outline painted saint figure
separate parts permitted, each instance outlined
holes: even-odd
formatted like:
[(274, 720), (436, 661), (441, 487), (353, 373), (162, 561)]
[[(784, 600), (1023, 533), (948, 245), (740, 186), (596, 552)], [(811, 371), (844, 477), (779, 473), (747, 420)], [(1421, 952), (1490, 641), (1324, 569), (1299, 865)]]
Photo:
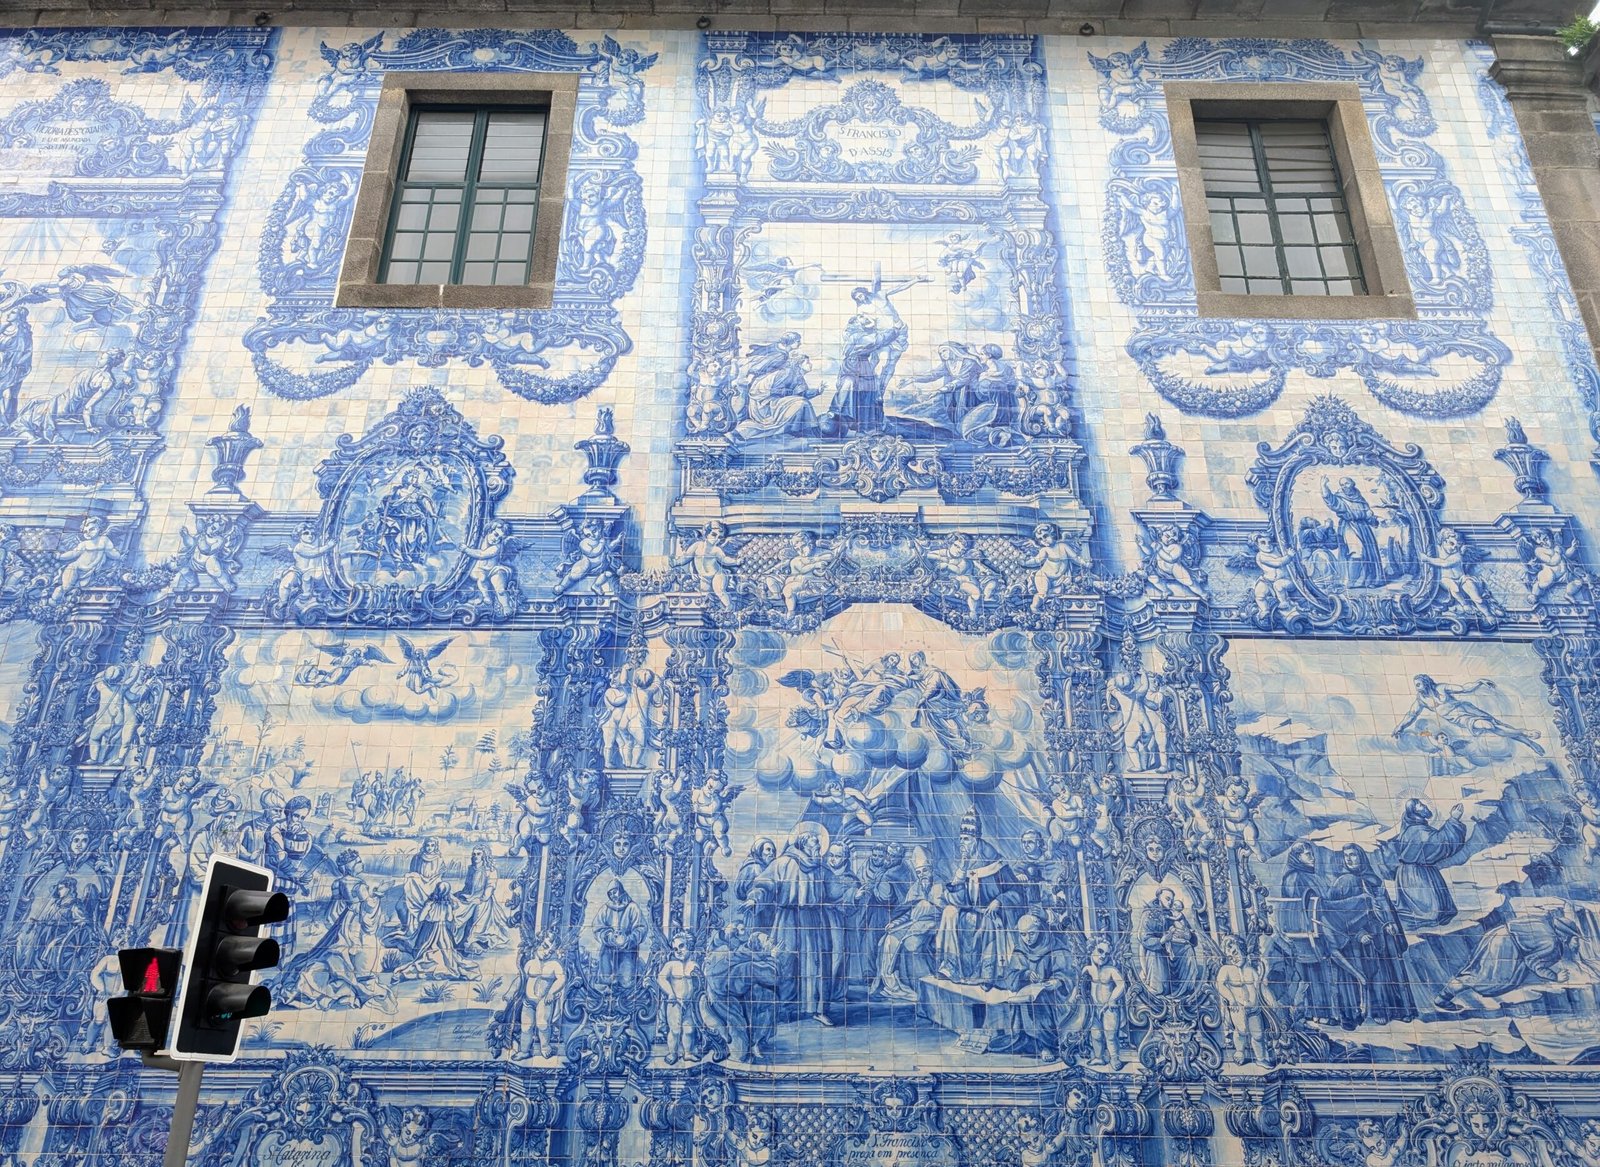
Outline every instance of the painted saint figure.
[(1014, 952), (1013, 918), (1022, 904), (1022, 882), (994, 845), (983, 838), (978, 814), (970, 811), (963, 817), (960, 828), (960, 847), (952, 877), (945, 885), (945, 900), (936, 937), (939, 976), (962, 983), (992, 985)]
[(1325, 504), (1334, 517), (1340, 552), (1345, 562), (1345, 583), (1353, 587), (1376, 587), (1384, 582), (1383, 566), (1376, 533), (1378, 518), (1352, 477), (1340, 477), (1337, 491), (1324, 482), (1323, 493)]
[(438, 544), (439, 509), (431, 491), (424, 484), (422, 470), (410, 468), (379, 502), (378, 512), (380, 519), (380, 561), (399, 569), (422, 565)]
[(774, 341), (750, 346), (744, 371), (742, 421), (734, 428), (735, 436), (746, 440), (779, 435), (806, 436), (818, 433), (818, 418), (811, 401), (822, 391), (809, 383), (810, 357), (799, 351), (800, 334), (789, 331)]
[(1171, 887), (1162, 887), (1145, 907), (1141, 918), (1139, 938), (1141, 979), (1152, 992), (1159, 995), (1176, 995), (1184, 993), (1196, 983), (1201, 967), (1195, 948), (1198, 939), (1184, 914), (1184, 906)]
[(311, 1008), (362, 1008), (373, 1003), (387, 1013), (394, 1013), (398, 1005), (379, 968), (381, 904), (363, 875), (361, 856), (351, 848), (337, 855), (328, 929), (308, 951), (291, 959), (275, 981), (274, 992), (288, 1002)]
[(821, 838), (802, 823), (782, 853), (759, 876), (751, 889), (749, 902), (771, 915), (771, 939), (780, 959), (782, 996), (781, 1009), (788, 1017), (807, 1016), (828, 1027), (833, 1024), (827, 1013), (833, 1004), (837, 968), (834, 931), (825, 895), (827, 880)]
[(1487, 737), (1497, 737), (1523, 745), (1540, 757), (1546, 753), (1536, 740), (1538, 733), (1523, 731), (1474, 704), (1461, 699), (1462, 695), (1485, 689), (1495, 689), (1494, 681), (1480, 679), (1465, 685), (1454, 685), (1438, 682), (1428, 674), (1418, 674), (1412, 680), (1417, 697), (1410, 710), (1392, 732), (1397, 739), (1417, 725), (1422, 718), (1428, 717), (1471, 740)]
[(396, 929), (388, 943), (402, 953), (401, 961), (393, 971), (395, 980), (418, 979), (469, 980), (477, 974), (477, 965), (464, 957), (457, 943), (459, 911), (451, 887), (442, 877), (443, 860), (438, 840), (429, 838), (423, 842), (402, 882)]
[(1565, 981), (1571, 975), (1559, 965), (1579, 948), (1582, 935), (1570, 908), (1563, 905), (1549, 908), (1541, 916), (1519, 916), (1484, 933), (1466, 963), (1443, 987), (1434, 1004), (1443, 1009), (1459, 1009), (1461, 995), (1470, 993), (1489, 998), (1497, 997), (1534, 981)]
[(843, 432), (881, 432), (885, 427), (884, 400), (883, 357), (891, 342), (872, 316), (859, 312), (850, 318), (845, 331), (844, 344), (831, 410)]
[(592, 927), (600, 949), (596, 962), (596, 976), (603, 983), (631, 987), (638, 979), (641, 961), (640, 950), (647, 933), (644, 916), (621, 881), (617, 879), (608, 890), (606, 904), (597, 915)]
[(1341, 955), (1362, 975), (1354, 988), (1366, 1020), (1379, 1022), (1415, 1020), (1417, 1013), (1402, 962), (1407, 942), (1400, 917), (1366, 851), (1349, 843), (1341, 851), (1341, 871), (1330, 881), (1324, 906), (1330, 930), (1337, 933)]
[(1439, 868), (1454, 859), (1466, 841), (1468, 831), (1460, 804), (1453, 808), (1445, 822), (1437, 827), (1431, 825), (1432, 813), (1424, 800), (1413, 798), (1405, 804), (1398, 834), (1382, 843), (1381, 852), (1384, 861), (1395, 873), (1398, 919), (1408, 928), (1443, 925), (1456, 917), (1457, 907)]

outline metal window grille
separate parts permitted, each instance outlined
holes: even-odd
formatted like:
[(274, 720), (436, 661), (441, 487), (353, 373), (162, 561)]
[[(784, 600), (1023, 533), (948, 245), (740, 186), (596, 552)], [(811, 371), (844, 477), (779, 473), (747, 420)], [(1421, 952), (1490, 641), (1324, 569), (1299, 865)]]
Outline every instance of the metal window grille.
[(1317, 121), (1235, 120), (1196, 120), (1195, 129), (1217, 257), (1221, 291), (1262, 295), (1354, 295), (1368, 291), (1327, 125)]
[(379, 281), (392, 284), (521, 285), (529, 282), (547, 119), (545, 110), (522, 108), (454, 107), (413, 109), (408, 124)]

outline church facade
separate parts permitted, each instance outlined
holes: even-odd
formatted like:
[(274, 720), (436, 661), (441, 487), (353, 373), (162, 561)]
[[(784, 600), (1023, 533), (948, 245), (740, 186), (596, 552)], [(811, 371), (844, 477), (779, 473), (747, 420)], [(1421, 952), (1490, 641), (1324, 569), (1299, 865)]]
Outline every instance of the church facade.
[(270, 1017), (249, 1025), (240, 1061), (208, 1071), (190, 1161), (208, 1166), (449, 1164), (1256, 1167), (1600, 1162), (1600, 602), (1593, 273), (1568, 243), (1544, 123), (1520, 104), (1526, 77), (1586, 99), (1553, 38), (1120, 33), (742, 31), (706, 29), (20, 28), (0, 35), (0, 1095), (0, 1162), (158, 1162), (174, 1084), (114, 1051), (104, 1018), (119, 946), (182, 943), (208, 856), (231, 853), (269, 866), (294, 903)]

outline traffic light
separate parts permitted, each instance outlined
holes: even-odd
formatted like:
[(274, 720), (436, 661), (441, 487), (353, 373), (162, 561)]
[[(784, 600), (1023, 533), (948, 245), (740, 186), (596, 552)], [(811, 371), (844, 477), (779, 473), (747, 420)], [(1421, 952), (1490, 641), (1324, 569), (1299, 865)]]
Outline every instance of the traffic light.
[(216, 855), (209, 862), (198, 919), (191, 931), (185, 962), (189, 971), (176, 1010), (179, 1019), (169, 1053), (175, 1058), (203, 1061), (230, 1061), (236, 1055), (242, 1021), (267, 1014), (272, 1004), (269, 989), (251, 983), (252, 972), (277, 967), (280, 955), (277, 940), (260, 937), (261, 927), (286, 920), (291, 906), (285, 895), (271, 891), (273, 878), (269, 870)]
[(153, 1053), (165, 1043), (168, 1032), (182, 954), (178, 949), (145, 947), (118, 950), (117, 957), (126, 995), (107, 999), (107, 1013), (113, 1037), (125, 1051), (141, 1051)]

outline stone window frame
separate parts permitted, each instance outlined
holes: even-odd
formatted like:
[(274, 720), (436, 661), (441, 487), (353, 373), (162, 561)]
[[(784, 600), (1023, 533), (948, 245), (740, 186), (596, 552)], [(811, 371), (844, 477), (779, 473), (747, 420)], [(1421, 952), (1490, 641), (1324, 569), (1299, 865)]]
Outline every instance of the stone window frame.
[[(386, 74), (375, 115), (335, 298), (336, 308), (541, 309), (552, 305), (579, 80), (577, 73), (481, 73), (392, 71)], [(536, 217), (529, 282), (525, 285), (448, 285), (382, 283), (378, 280), (411, 110), (415, 106), (547, 106), (546, 139)]]
[[(1201, 318), (1325, 319), (1416, 318), (1416, 311), (1389, 200), (1385, 190), (1359, 87), (1354, 82), (1197, 82), (1166, 82), (1164, 88), (1199, 311)], [(1353, 295), (1276, 295), (1222, 292), (1216, 253), (1194, 125), (1197, 115), (1209, 118), (1316, 120), (1326, 122), (1367, 287), (1366, 293)]]

